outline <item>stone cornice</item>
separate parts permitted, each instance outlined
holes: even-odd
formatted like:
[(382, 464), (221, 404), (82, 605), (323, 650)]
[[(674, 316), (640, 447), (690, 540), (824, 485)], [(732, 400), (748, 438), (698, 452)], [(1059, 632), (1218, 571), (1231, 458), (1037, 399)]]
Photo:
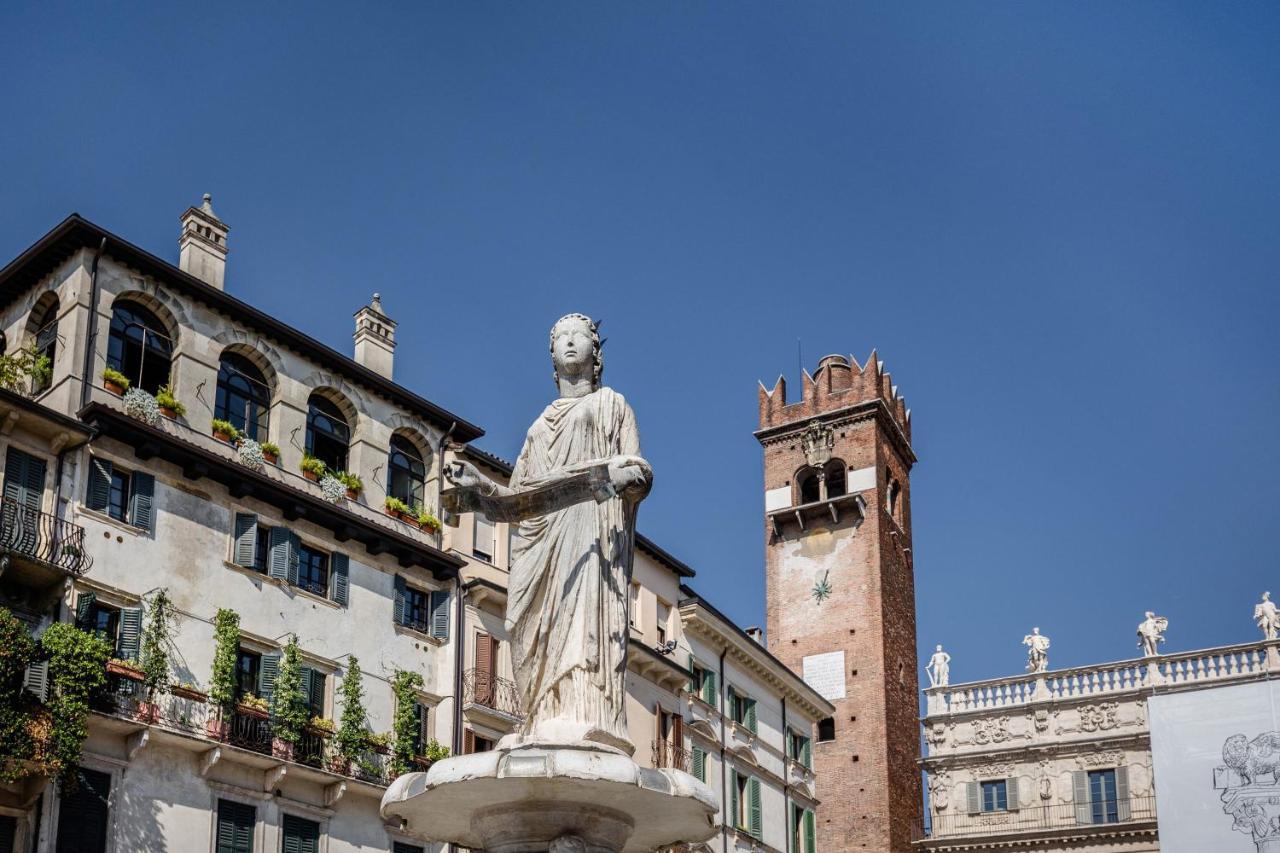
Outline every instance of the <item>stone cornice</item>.
[(916, 462), (917, 458), (904, 432), (883, 400), (877, 399), (867, 400), (848, 406), (758, 430), (753, 433), (762, 446), (767, 447), (792, 440), (812, 422), (816, 420), (835, 428), (874, 419), (884, 431), (904, 461), (910, 466)]

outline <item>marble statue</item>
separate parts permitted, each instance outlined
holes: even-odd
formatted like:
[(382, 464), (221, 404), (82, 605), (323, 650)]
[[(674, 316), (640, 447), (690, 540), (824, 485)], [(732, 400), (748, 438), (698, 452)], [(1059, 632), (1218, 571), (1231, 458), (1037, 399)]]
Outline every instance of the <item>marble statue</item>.
[(942, 811), (949, 807), (950, 776), (944, 771), (937, 774), (930, 774), (929, 784), (930, 798), (935, 810)]
[(490, 480), (467, 462), (454, 462), (445, 475), (455, 487), (445, 509), (481, 505), (492, 520), (519, 521), (519, 536), (513, 539), (506, 622), (510, 634), (515, 680), (525, 714), (521, 728), (498, 745), (591, 743), (633, 754), (625, 717), (625, 684), (629, 599), (637, 508), (652, 486), (652, 469), (641, 456), (635, 416), (623, 396), (599, 383), (603, 365), (597, 325), (584, 315), (570, 314), (555, 322), (549, 337), (558, 395), (530, 427), (507, 487)]
[(949, 665), (951, 658), (949, 654), (943, 651), (943, 646), (939, 643), (926, 668), (930, 681), (931, 687), (943, 687), (949, 685)]
[(1164, 617), (1158, 617), (1152, 611), (1147, 611), (1143, 622), (1138, 625), (1137, 632), (1139, 639), (1139, 646), (1146, 657), (1153, 657), (1159, 654), (1159, 644), (1165, 642), (1164, 632), (1168, 629), (1168, 619)]
[(1039, 627), (1033, 627), (1032, 633), (1024, 636), (1022, 643), (1028, 648), (1028, 661), (1026, 669), (1033, 673), (1042, 673), (1048, 670), (1048, 650), (1050, 646), (1050, 640), (1047, 636), (1040, 634)]
[(1275, 640), (1280, 630), (1280, 614), (1275, 603), (1271, 601), (1270, 592), (1262, 592), (1262, 602), (1255, 605), (1253, 617), (1259, 628), (1263, 632), (1265, 640)]

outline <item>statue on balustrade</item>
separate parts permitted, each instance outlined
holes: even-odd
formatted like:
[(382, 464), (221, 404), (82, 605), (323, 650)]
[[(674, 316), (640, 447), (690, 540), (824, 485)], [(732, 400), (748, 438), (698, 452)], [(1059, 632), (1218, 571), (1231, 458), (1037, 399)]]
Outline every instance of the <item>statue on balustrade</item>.
[(526, 717), (520, 729), (500, 742), (500, 749), (525, 744), (591, 744), (632, 754), (624, 710), (629, 598), (637, 508), (652, 486), (652, 470), (641, 456), (634, 412), (621, 395), (599, 383), (603, 366), (598, 325), (585, 315), (569, 314), (556, 322), (550, 332), (550, 348), (558, 394), (531, 426), (507, 487), (494, 482), (467, 462), (454, 462), (445, 474), (455, 488), (444, 494), (446, 513), (482, 512), (491, 520), (518, 523), (519, 536), (513, 539), (506, 623), (511, 635), (515, 679)]
[(943, 687), (949, 685), (949, 665), (951, 658), (949, 654), (943, 651), (943, 646), (939, 643), (926, 668), (930, 681), (931, 687)]
[(1139, 639), (1139, 646), (1146, 657), (1153, 657), (1159, 655), (1159, 644), (1165, 642), (1164, 632), (1168, 629), (1168, 618), (1156, 616), (1152, 611), (1147, 611), (1143, 622), (1138, 625), (1137, 632)]
[(1275, 603), (1271, 601), (1270, 592), (1264, 592), (1260, 603), (1256, 604), (1254, 610), (1254, 619), (1259, 628), (1263, 632), (1265, 640), (1275, 640), (1280, 630), (1280, 614)]
[(1050, 640), (1047, 636), (1040, 634), (1039, 627), (1034, 627), (1032, 633), (1024, 636), (1022, 643), (1028, 648), (1028, 662), (1026, 668), (1030, 673), (1042, 673), (1048, 670), (1048, 650), (1050, 646)]

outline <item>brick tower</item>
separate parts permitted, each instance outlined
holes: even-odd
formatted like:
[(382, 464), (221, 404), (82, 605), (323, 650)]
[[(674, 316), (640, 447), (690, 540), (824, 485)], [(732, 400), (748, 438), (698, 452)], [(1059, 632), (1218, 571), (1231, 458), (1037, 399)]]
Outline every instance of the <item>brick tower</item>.
[(910, 418), (904, 403), (874, 351), (864, 366), (837, 354), (823, 358), (814, 376), (804, 372), (801, 400), (787, 404), (785, 381), (780, 377), (772, 391), (760, 386), (758, 439), (763, 446), (764, 466), (768, 649), (835, 704), (837, 715), (821, 725), (813, 751), (819, 786), (818, 851), (880, 853), (910, 851), (913, 825), (921, 816), (917, 683), (909, 473), (915, 459), (910, 443)]

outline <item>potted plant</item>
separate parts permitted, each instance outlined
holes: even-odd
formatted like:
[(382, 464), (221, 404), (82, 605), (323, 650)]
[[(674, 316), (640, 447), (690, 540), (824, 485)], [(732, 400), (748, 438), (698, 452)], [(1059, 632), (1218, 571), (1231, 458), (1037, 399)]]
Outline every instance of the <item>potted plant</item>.
[(331, 719), (319, 716), (313, 716), (310, 720), (306, 728), (307, 733), (312, 735), (326, 738), (333, 735), (336, 727), (334, 721)]
[(404, 520), (410, 511), (409, 505), (399, 499), (392, 496), (387, 496), (384, 502), (384, 506), (386, 513), (394, 518)]
[(433, 738), (424, 747), (423, 752), (414, 756), (414, 762), (423, 770), (429, 769), (431, 765), (450, 756), (450, 750)]
[(270, 712), (268, 702), (263, 698), (250, 694), (244, 694), (235, 705), (236, 713), (262, 720), (268, 719)]
[(277, 444), (270, 442), (263, 442), (259, 445), (266, 463), (273, 465), (278, 464), (280, 449)]
[(123, 396), (130, 386), (131, 381), (122, 373), (109, 367), (103, 370), (102, 375), (105, 389), (118, 396)]
[(327, 467), (323, 461), (305, 452), (299, 467), (306, 479), (316, 482), (326, 473)]
[(144, 674), (135, 661), (118, 658), (110, 658), (106, 664), (106, 671), (110, 674), (118, 676), (132, 681), (139, 682), (144, 681)]
[(363, 484), (361, 479), (357, 475), (345, 472), (338, 472), (335, 476), (346, 488), (346, 497), (350, 500), (356, 500), (363, 488)]
[(381, 755), (385, 755), (389, 754), (392, 738), (391, 733), (368, 733), (366, 736), (366, 744), (368, 748)]
[(204, 703), (208, 700), (208, 695), (194, 684), (189, 682), (174, 683), (170, 685), (169, 690), (170, 694), (178, 698)]
[(283, 760), (293, 760), (297, 745), (301, 741), (310, 719), (309, 698), (302, 689), (302, 668), (296, 635), (290, 635), (282, 653), (271, 702), (271, 716), (274, 720), (272, 755)]
[(215, 648), (210, 683), (209, 700), (214, 707), (210, 713), (206, 730), (209, 737), (219, 740), (225, 740), (228, 732), (228, 721), (236, 703), (236, 668), (240, 637), (238, 612), (221, 607), (215, 615), (214, 626)]
[(427, 509), (420, 508), (417, 514), (417, 522), (421, 528), (435, 534), (441, 527), (441, 523), (440, 519)]
[(240, 436), (240, 432), (233, 424), (226, 420), (214, 418), (211, 422), (211, 429), (213, 437), (218, 440), (230, 444), (234, 443)]
[(162, 415), (172, 420), (185, 415), (185, 407), (175, 396), (170, 385), (165, 385), (158, 390), (155, 396), (156, 402), (160, 409)]

